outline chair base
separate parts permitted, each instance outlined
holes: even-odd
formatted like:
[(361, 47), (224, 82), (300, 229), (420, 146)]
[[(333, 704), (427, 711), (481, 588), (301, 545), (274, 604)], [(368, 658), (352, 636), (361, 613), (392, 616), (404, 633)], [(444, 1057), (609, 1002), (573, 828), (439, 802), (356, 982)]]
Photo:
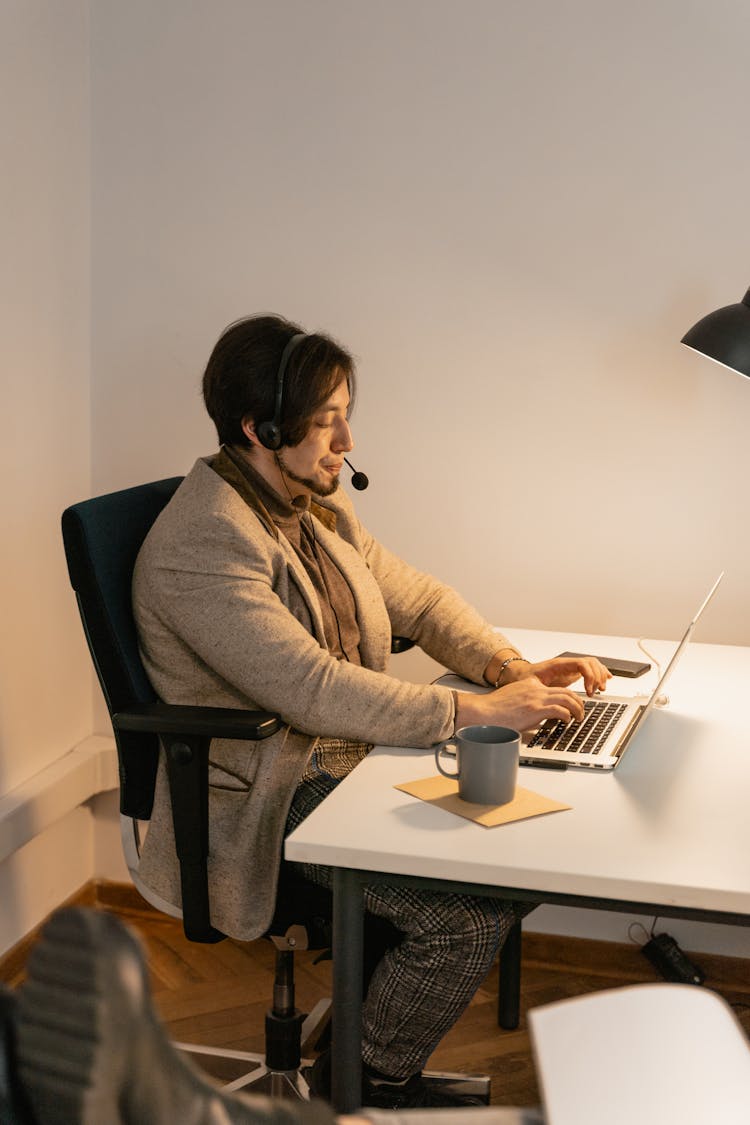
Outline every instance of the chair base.
[[(240, 1070), (241, 1074), (226, 1081), (226, 1065), (219, 1068), (224, 1074), (217, 1076), (223, 1090), (227, 1092), (246, 1091), (289, 1100), (310, 1100), (309, 1086), (301, 1073), (301, 1069), (312, 1065), (313, 1059), (302, 1059), (299, 1070), (284, 1071), (272, 1070), (266, 1066), (264, 1056), (260, 1054), (186, 1043), (174, 1042), (174, 1047), (187, 1054), (214, 1059), (220, 1063), (241, 1064), (234, 1069)], [(476, 1098), (486, 1105), (490, 1104), (491, 1079), (487, 1076), (445, 1071), (424, 1071), (423, 1080), (442, 1092)], [(204, 1066), (207, 1071), (214, 1073), (215, 1068)], [(247, 1064), (252, 1064), (249, 1070)]]
[[(269, 1068), (266, 1064), (266, 1057), (262, 1054), (201, 1045), (175, 1042), (174, 1046), (186, 1054), (199, 1057), (203, 1060), (197, 1065), (209, 1072), (225, 1091), (230, 1092), (252, 1088), (252, 1092), (294, 1100), (309, 1100), (310, 1093), (308, 1085), (301, 1073), (303, 1067), (312, 1066), (312, 1059), (301, 1058), (298, 1069), (282, 1070)], [(324, 999), (317, 1003), (297, 1028), (300, 1038), (298, 1046), (302, 1051), (314, 1049), (314, 1044), (319, 1038), (330, 1016), (331, 1001)], [(213, 1066), (208, 1060), (214, 1060)]]
[(272, 1070), (266, 1065), (265, 1056), (261, 1054), (173, 1041), (173, 1046), (185, 1054), (189, 1055), (200, 1068), (212, 1076), (224, 1092), (230, 1093), (242, 1090), (292, 1100), (309, 1100), (310, 1094), (308, 1085), (301, 1073), (301, 1068), (312, 1065), (312, 1059), (301, 1059), (300, 1069), (288, 1071)]
[[(287, 1071), (272, 1071), (263, 1065), (259, 1070), (251, 1075), (241, 1085), (233, 1084), (228, 1089), (235, 1090), (242, 1089), (246, 1093), (262, 1094), (270, 1098), (276, 1098), (290, 1100), (309, 1101), (311, 1096), (309, 1087), (305, 1079), (299, 1070)], [(304, 1060), (304, 1065), (309, 1065), (311, 1060)]]

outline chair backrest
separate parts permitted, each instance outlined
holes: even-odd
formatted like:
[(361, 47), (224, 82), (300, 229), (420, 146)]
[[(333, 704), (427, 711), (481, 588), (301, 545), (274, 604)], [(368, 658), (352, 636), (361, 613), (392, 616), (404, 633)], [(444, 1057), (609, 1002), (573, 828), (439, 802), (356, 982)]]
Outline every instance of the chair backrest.
[[(131, 580), (137, 554), (154, 521), (174, 494), (183, 477), (175, 477), (119, 491), (81, 502), (66, 509), (62, 517), (63, 539), (70, 580), (75, 592), (89, 648), (110, 715), (135, 704), (153, 702), (156, 697), (141, 662), (131, 604)], [(119, 759), (121, 790), (121, 812), (142, 819), (150, 818), (159, 746), (157, 735), (115, 731)]]

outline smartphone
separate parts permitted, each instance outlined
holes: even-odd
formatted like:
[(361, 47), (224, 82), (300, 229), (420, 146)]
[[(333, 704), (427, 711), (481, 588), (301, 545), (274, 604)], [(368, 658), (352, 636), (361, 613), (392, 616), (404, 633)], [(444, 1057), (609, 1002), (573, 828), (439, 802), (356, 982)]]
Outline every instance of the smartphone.
[(588, 653), (565, 652), (558, 655), (565, 657), (576, 657), (596, 655), (597, 659), (605, 666), (612, 675), (628, 678), (636, 678), (651, 670), (651, 664), (647, 662), (632, 661), (606, 657)]

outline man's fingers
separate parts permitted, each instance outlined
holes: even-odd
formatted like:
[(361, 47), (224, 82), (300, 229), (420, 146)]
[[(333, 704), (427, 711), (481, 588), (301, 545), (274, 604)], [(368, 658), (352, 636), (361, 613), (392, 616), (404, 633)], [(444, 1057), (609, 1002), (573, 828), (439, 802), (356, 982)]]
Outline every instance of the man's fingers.
[(606, 689), (607, 682), (611, 677), (611, 673), (595, 658), (590, 658), (585, 664), (582, 672), (585, 689), (588, 695), (592, 695), (598, 691), (602, 691)]
[(579, 721), (583, 720), (585, 713), (584, 704), (580, 697), (573, 693), (568, 693), (566, 701), (566, 706), (572, 706), (572, 716)]

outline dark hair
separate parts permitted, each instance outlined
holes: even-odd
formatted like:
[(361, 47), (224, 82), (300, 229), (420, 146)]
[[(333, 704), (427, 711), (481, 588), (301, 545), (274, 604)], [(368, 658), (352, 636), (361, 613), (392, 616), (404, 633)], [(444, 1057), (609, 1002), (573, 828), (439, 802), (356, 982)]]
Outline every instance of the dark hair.
[[(202, 388), (206, 408), (216, 427), (220, 443), (247, 447), (252, 444), (242, 430), (242, 420), (249, 415), (257, 425), (274, 417), (277, 373), (285, 346), (293, 336), (304, 331), (299, 326), (276, 315), (260, 315), (239, 320), (225, 329), (212, 351), (203, 378)], [(308, 334), (292, 351), (285, 373), (281, 417), (282, 445), (293, 446), (299, 444), (306, 435), (313, 417), (344, 378), (347, 382), (352, 406), (355, 392), (355, 370), (352, 356), (326, 334)]]

